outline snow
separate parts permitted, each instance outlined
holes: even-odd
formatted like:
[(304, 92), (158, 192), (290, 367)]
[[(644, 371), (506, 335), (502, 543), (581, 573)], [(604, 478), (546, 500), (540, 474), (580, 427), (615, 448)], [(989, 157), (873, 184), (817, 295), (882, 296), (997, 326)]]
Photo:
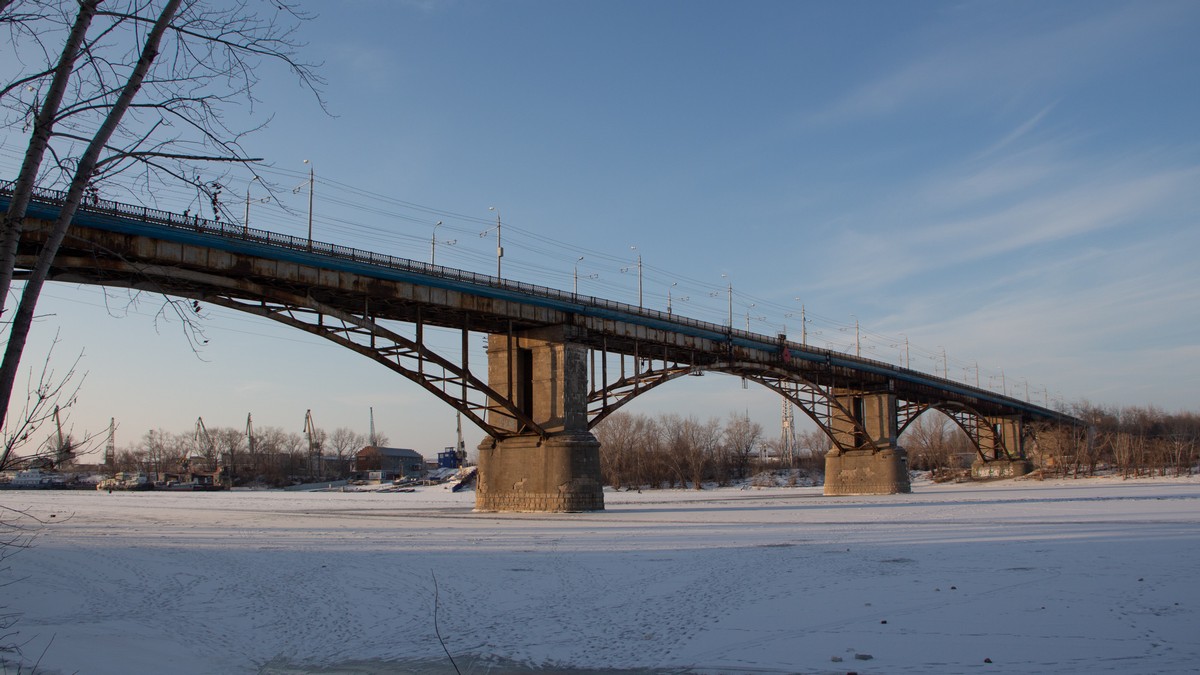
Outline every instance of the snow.
[(409, 493), (327, 492), (128, 493), (27, 491), (0, 492), (0, 505), (27, 510), (47, 522), (32, 547), (9, 558), (0, 605), (17, 612), (26, 668), (42, 654), (38, 673), (157, 673), (434, 672), (452, 672), (434, 630), (434, 581), (438, 590), (437, 627), (462, 672), (508, 672), (522, 668), (667, 670), (724, 673), (834, 672), (1193, 673), (1200, 658), (1200, 478), (1020, 481), (938, 485), (919, 481), (910, 495), (826, 498), (817, 487), (606, 493), (607, 511), (588, 514), (474, 514), (473, 495), (432, 487)]

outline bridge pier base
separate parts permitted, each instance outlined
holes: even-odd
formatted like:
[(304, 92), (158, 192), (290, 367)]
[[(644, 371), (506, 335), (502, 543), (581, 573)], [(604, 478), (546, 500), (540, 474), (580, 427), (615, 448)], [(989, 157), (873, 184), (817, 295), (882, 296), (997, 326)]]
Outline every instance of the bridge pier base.
[(604, 509), (599, 453), (600, 442), (590, 433), (550, 436), (540, 443), (537, 437), (518, 436), (502, 440), (493, 447), (489, 439), (479, 447), (479, 480), (476, 490), (476, 511), (566, 512), (595, 511)]
[(572, 333), (566, 326), (489, 335), (488, 352), (489, 387), (512, 401), (547, 433), (543, 436), (532, 433), (507, 420), (493, 420), (501, 424), (511, 424), (515, 435), (486, 440), (479, 446), (479, 476), (476, 494), (476, 511), (526, 511), (569, 512), (604, 510), (599, 454), (600, 443), (587, 427), (587, 348), (571, 341)]
[(1033, 465), (1030, 460), (1022, 458), (1015, 459), (993, 459), (989, 460), (977, 459), (973, 462), (970, 468), (972, 478), (979, 479), (1013, 478), (1025, 475), (1033, 471)]
[(906, 453), (900, 446), (881, 450), (869, 449), (838, 452), (833, 450), (826, 456), (824, 494), (828, 496), (871, 495), (881, 495), (911, 492)]
[(891, 494), (911, 492), (906, 452), (897, 445), (897, 407), (895, 395), (890, 393), (865, 393), (848, 391), (836, 395), (842, 408), (847, 414), (839, 412), (833, 415), (832, 430), (837, 444), (826, 456), (824, 494), (830, 496)]

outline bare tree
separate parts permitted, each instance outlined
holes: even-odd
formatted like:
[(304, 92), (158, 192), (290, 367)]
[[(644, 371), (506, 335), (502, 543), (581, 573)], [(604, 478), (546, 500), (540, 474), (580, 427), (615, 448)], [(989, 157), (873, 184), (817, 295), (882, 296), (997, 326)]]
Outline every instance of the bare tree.
[(960, 467), (958, 452), (962, 446), (957, 437), (963, 432), (947, 417), (938, 411), (928, 411), (916, 419), (905, 431), (901, 443), (908, 452), (910, 465), (915, 470), (935, 470)]
[(752, 421), (747, 414), (732, 413), (724, 429), (723, 435), (724, 445), (728, 450), (728, 472), (739, 478), (746, 478), (752, 456), (759, 446), (763, 433), (762, 425)]
[(255, 431), (255, 451), (258, 457), (254, 466), (255, 475), (265, 481), (272, 484), (283, 484), (287, 475), (285, 468), (290, 462), (287, 456), (289, 449), (289, 436), (284, 430), (278, 427), (264, 427)]
[[(30, 140), (9, 209), (0, 225), (0, 308), (2, 312), (16, 268), (16, 254), (25, 215), (35, 185), (44, 180), (65, 185), (68, 194), (31, 270), (23, 275), (25, 282), (0, 369), (0, 416), (5, 415), (36, 304), (53, 259), (84, 197), (97, 194), (101, 181), (136, 167), (141, 194), (153, 197), (152, 184), (172, 179), (189, 182), (214, 195), (221, 189), (219, 181), (201, 181), (190, 168), (203, 162), (255, 162), (239, 145), (243, 134), (226, 127), (221, 108), (240, 99), (253, 107), (257, 65), (264, 59), (282, 62), (315, 92), (312, 66), (295, 61), (294, 26), (282, 26), (278, 17), (306, 18), (285, 0), (262, 4), (272, 16), (265, 20), (249, 9), (247, 0), (227, 5), (205, 0), (165, 0), (158, 11), (149, 0), (126, 0), (105, 5), (104, 0), (60, 0), (59, 7), (77, 7), (62, 53), (50, 68), (31, 67), (2, 89), (0, 100), (8, 107), (32, 115)], [(42, 161), (48, 151), (54, 158), (53, 171), (43, 171)], [(9, 17), (19, 0), (0, 7)], [(103, 22), (93, 35), (88, 30), (98, 18)]]
[(798, 464), (810, 470), (819, 470), (823, 471), (825, 458), (832, 444), (831, 440), (827, 433), (819, 428), (797, 433), (797, 444), (800, 451), (800, 460)]
[[(4, 416), (2, 429), (3, 447), (0, 451), (0, 470), (9, 469), (18, 459), (22, 461), (42, 457), (49, 457), (52, 453), (46, 448), (30, 456), (19, 456), (17, 452), (37, 436), (44, 426), (54, 420), (55, 413), (59, 410), (60, 420), (76, 402), (79, 388), (85, 377), (77, 374), (78, 357), (63, 374), (56, 373), (52, 366), (53, 349), (58, 343), (57, 335), (48, 350), (36, 380), (32, 367), (29, 372), (25, 401), (15, 415)], [(90, 441), (90, 437), (83, 440), (84, 444)]]
[(190, 469), (189, 464), (192, 451), (192, 439), (161, 429), (147, 431), (137, 448), (146, 472), (157, 475), (167, 473), (185, 473)]
[(348, 457), (365, 447), (368, 443), (366, 436), (347, 427), (338, 427), (329, 435), (328, 444), (335, 456), (339, 466), (344, 466)]
[(214, 428), (210, 433), (219, 463), (228, 471), (228, 480), (232, 482), (237, 478), (239, 459), (243, 453), (243, 448), (245, 444), (245, 435), (242, 430), (230, 427)]

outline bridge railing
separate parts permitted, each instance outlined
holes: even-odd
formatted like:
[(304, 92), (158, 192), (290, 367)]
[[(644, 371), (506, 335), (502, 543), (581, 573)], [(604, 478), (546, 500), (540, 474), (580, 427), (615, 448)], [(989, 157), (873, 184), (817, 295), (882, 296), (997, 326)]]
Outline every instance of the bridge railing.
[[(183, 230), (260, 243), (388, 268), (447, 278), (519, 292), (524, 294), (632, 314), (716, 333), (769, 344), (780, 344), (777, 339), (743, 330), (593, 296), (581, 295), (535, 284), (501, 278), (368, 251), (239, 225), (192, 214), (180, 214), (144, 206), (127, 204), (103, 199), (84, 199), (79, 209), (91, 213), (130, 217), (146, 222)], [(34, 192), (34, 201), (61, 207), (68, 195), (62, 191), (38, 188)], [(834, 355), (832, 351), (789, 343), (792, 348), (814, 353)], [(12, 195), (13, 181), (0, 181), (0, 194)], [(875, 362), (882, 366), (891, 365), (881, 362)]]
[[(908, 379), (918, 376), (920, 380), (954, 390), (966, 390), (1021, 408), (1056, 413), (1014, 398), (975, 388), (943, 377), (900, 367), (890, 363), (796, 343), (761, 334), (665, 312), (591, 296), (583, 296), (553, 288), (476, 273), (319, 241), (248, 227), (191, 214), (181, 214), (148, 207), (95, 198), (85, 198), (78, 208), (88, 213), (134, 218), (145, 222), (193, 232), (258, 243), (391, 269), (450, 279), (517, 292), (543, 299), (554, 299), (565, 303), (603, 309), (726, 336), (731, 341), (737, 339), (754, 343), (765, 350), (786, 349), (828, 361), (836, 359)], [(67, 196), (66, 192), (35, 187), (33, 198), (34, 202), (61, 207)], [(14, 181), (0, 181), (0, 195), (12, 197)]]

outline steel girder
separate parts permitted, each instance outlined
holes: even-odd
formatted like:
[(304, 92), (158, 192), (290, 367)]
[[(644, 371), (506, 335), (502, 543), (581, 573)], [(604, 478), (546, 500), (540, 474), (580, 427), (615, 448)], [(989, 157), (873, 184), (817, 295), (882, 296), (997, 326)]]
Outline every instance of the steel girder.
[[(424, 325), (416, 321), (416, 336), (411, 340), (372, 320), (365, 298), (362, 312), (347, 312), (330, 306), (301, 291), (265, 286), (256, 282), (178, 268), (92, 258), (63, 258), (56, 261), (62, 270), (56, 276), (65, 280), (151, 291), (197, 300), (256, 315), (317, 335), (366, 356), (419, 385), (456, 409), (495, 440), (520, 434), (544, 437), (548, 434), (513, 403), (471, 373), (467, 359), (469, 326), (462, 326), (463, 363), (457, 364), (434, 352), (423, 340)], [(517, 432), (489, 423), (493, 418), (513, 420)]]

